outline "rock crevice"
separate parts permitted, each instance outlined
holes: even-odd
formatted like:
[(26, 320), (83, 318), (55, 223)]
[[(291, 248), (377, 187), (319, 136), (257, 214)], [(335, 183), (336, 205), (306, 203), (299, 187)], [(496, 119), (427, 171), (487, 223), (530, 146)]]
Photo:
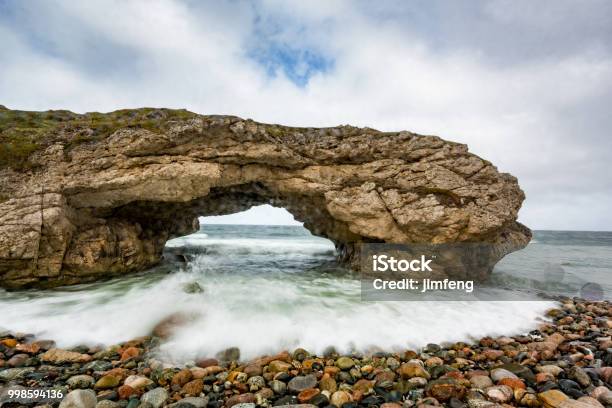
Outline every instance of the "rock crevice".
[(487, 270), (474, 272), (477, 278), (485, 277), (499, 258), (528, 244), (531, 231), (515, 221), (524, 196), (513, 176), (501, 173), (490, 163), (470, 153), (465, 145), (407, 132), (380, 132), (372, 129), (347, 126), (328, 128), (299, 128), (265, 124), (230, 116), (206, 116), (162, 109), (141, 109), (99, 114), (74, 114), (66, 111), (30, 112), (0, 110), (0, 137), (4, 147), (0, 154), (0, 286), (11, 288), (79, 283), (146, 269), (159, 262), (166, 240), (198, 230), (197, 216), (230, 214), (264, 203), (286, 208), (312, 232), (335, 242), (340, 260), (354, 263), (362, 242), (416, 243), (490, 242), (493, 254)]

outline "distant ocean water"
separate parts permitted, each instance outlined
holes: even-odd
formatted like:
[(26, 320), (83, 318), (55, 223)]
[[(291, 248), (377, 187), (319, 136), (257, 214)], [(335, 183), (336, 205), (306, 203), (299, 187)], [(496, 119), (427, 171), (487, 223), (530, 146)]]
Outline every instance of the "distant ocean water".
[[(178, 330), (172, 338), (161, 346), (163, 357), (172, 362), (186, 362), (198, 357), (212, 356), (217, 352), (231, 346), (239, 347), (244, 358), (300, 347), (319, 353), (330, 345), (341, 351), (417, 347), (432, 342), (468, 340), (486, 335), (514, 334), (531, 330), (543, 319), (544, 312), (554, 304), (550, 301), (482, 302), (361, 302), (359, 277), (334, 263), (334, 247), (330, 241), (313, 236), (302, 227), (278, 226), (205, 225), (200, 232), (170, 241), (167, 246), (170, 253), (176, 247), (188, 248), (188, 263), (166, 263), (147, 272), (109, 281), (40, 291), (0, 292), (0, 327), (31, 333), (54, 339), (63, 347), (81, 344), (112, 344), (150, 333), (155, 324), (172, 313), (186, 312), (195, 316), (192, 322)], [(498, 264), (489, 284), (493, 288), (516, 294), (541, 292), (571, 296), (579, 295), (587, 283), (596, 284), (608, 300), (612, 289), (612, 232), (578, 232), (536, 231), (532, 242), (523, 250), (509, 255)]]
[(560, 231), (535, 231), (532, 241), (525, 249), (509, 254), (497, 264), (489, 284), (515, 291), (543, 292), (551, 295), (578, 296), (583, 297), (593, 294), (592, 288), (600, 288), (602, 297), (609, 300), (612, 294), (612, 232)]

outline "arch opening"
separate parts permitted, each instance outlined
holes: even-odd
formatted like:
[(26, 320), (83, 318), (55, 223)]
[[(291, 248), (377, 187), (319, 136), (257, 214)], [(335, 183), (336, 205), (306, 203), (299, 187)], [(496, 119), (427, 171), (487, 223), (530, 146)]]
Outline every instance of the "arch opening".
[[(323, 196), (315, 194), (307, 196), (292, 194), (283, 195), (260, 182), (243, 184), (211, 188), (202, 196), (185, 202), (139, 200), (111, 209), (92, 209), (89, 213), (94, 225), (83, 229), (79, 236), (72, 236), (72, 242), (78, 243), (78, 247), (70, 247), (63, 259), (62, 283), (84, 282), (121, 275), (146, 269), (156, 265), (166, 257), (173, 258), (185, 256), (167, 251), (166, 243), (173, 239), (201, 231), (199, 217), (218, 217), (241, 213), (253, 208), (282, 208), (286, 211), (285, 218), (289, 215), (313, 236), (332, 241), (336, 258), (342, 264), (349, 262), (354, 254), (354, 244), (364, 238), (352, 232), (347, 225), (333, 217), (327, 209)], [(104, 225), (95, 225), (96, 219), (104, 219)]]
[(202, 261), (214, 265), (217, 269), (238, 266), (244, 268), (244, 261), (235, 262), (229, 258), (239, 256), (252, 257), (250, 267), (257, 267), (264, 271), (271, 269), (285, 273), (282, 268), (300, 270), (316, 268), (335, 271), (339, 266), (335, 258), (335, 247), (332, 241), (312, 234), (284, 208), (261, 204), (240, 212), (223, 215), (198, 217), (199, 226), (196, 232), (167, 240), (163, 252), (164, 261), (184, 264), (188, 268), (195, 269), (202, 268)]

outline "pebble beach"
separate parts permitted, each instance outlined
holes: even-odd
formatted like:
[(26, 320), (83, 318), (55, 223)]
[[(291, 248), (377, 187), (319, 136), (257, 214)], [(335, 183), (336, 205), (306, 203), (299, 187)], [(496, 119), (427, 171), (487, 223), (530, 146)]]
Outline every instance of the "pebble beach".
[[(57, 348), (54, 341), (8, 331), (0, 333), (0, 383), (3, 406), (50, 406), (88, 408), (157, 408), (165, 406), (180, 408), (244, 408), (284, 406), (352, 408), (363, 407), (402, 408), (418, 407), (487, 408), (511, 406), (557, 408), (612, 408), (612, 301), (591, 302), (579, 299), (560, 298), (557, 306), (546, 313), (548, 319), (531, 332), (505, 337), (484, 337), (471, 344), (465, 342), (423, 345), (420, 349), (391, 352), (377, 350), (367, 354), (339, 354), (331, 348), (321, 355), (313, 355), (306, 349), (279, 350), (277, 354), (246, 360), (241, 359), (239, 348), (233, 348), (183, 366), (173, 366), (160, 360), (157, 351), (171, 333), (173, 322), (164, 322), (149, 335), (109, 347), (77, 347), (70, 349)], [(9, 401), (6, 397), (6, 389), (56, 388), (66, 396), (60, 401)]]

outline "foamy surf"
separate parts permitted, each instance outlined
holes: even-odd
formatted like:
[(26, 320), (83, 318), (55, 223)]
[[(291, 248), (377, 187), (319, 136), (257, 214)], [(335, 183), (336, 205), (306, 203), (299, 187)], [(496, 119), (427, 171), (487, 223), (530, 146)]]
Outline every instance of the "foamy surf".
[[(193, 313), (199, 316), (176, 332), (160, 349), (165, 359), (181, 362), (212, 355), (230, 346), (240, 347), (243, 358), (301, 346), (319, 354), (330, 345), (341, 351), (416, 347), (431, 342), (455, 341), (488, 335), (508, 335), (525, 332), (534, 328), (552, 302), (361, 302), (359, 283), (351, 273), (333, 263), (333, 246), (331, 242), (311, 236), (302, 228), (278, 227), (208, 226), (209, 237), (199, 233), (169, 242), (180, 249), (205, 248), (205, 253), (194, 251), (189, 263), (168, 265), (144, 273), (106, 282), (38, 292), (3, 292), (0, 298), (0, 326), (55, 339), (63, 347), (85, 344), (113, 344), (149, 333), (158, 322), (175, 313)], [(589, 246), (580, 246), (580, 237), (570, 235), (570, 243), (558, 234), (543, 235), (544, 242), (507, 257), (501, 263), (491, 282), (495, 287), (519, 293), (527, 289), (538, 289), (571, 295), (584, 283), (578, 279), (588, 269), (590, 279), (596, 279), (607, 291), (605, 270), (609, 264), (607, 240), (599, 247), (594, 236)], [(562, 262), (565, 273), (561, 276), (554, 274), (555, 284), (548, 282), (551, 268), (547, 267), (553, 259)], [(191, 287), (202, 288), (201, 292), (186, 289)], [(588, 255), (589, 263), (581, 261)]]
[(189, 294), (184, 292), (185, 285), (194, 282), (194, 273), (179, 272), (152, 283), (142, 282), (118, 293), (118, 287), (101, 285), (94, 289), (56, 291), (27, 299), (12, 299), (4, 293), (0, 302), (3, 312), (0, 325), (19, 331), (33, 333), (40, 337), (55, 339), (62, 348), (84, 344), (112, 344), (150, 333), (157, 323), (172, 313), (198, 314), (197, 318), (179, 329), (160, 349), (165, 360), (181, 363), (200, 357), (214, 356), (218, 352), (231, 346), (239, 347), (244, 358), (301, 347), (320, 354), (331, 345), (341, 352), (366, 351), (375, 348), (390, 350), (421, 346), (430, 342), (456, 341), (489, 335), (507, 335), (525, 332), (533, 329), (551, 302), (360, 302), (359, 284), (352, 280), (323, 278), (310, 282), (285, 280), (272, 282), (264, 277), (231, 279), (217, 276), (198, 281), (204, 292)]
[(331, 345), (341, 352), (414, 348), (431, 342), (462, 341), (487, 335), (509, 335), (532, 330), (552, 303), (546, 301), (524, 302), (361, 302), (360, 282), (349, 272), (334, 264), (333, 243), (310, 235), (299, 227), (207, 227), (208, 236), (200, 233), (170, 241), (169, 246), (186, 248), (205, 247), (207, 253), (191, 257), (192, 261), (182, 266), (161, 267), (147, 273), (100, 283), (36, 292), (3, 292), (0, 298), (0, 326), (56, 340), (60, 347), (101, 344), (109, 345), (147, 334), (164, 318), (177, 313), (197, 316), (178, 329), (160, 348), (160, 354), (165, 361), (181, 363), (213, 355), (229, 347), (238, 347), (244, 359), (298, 347), (320, 354)]

